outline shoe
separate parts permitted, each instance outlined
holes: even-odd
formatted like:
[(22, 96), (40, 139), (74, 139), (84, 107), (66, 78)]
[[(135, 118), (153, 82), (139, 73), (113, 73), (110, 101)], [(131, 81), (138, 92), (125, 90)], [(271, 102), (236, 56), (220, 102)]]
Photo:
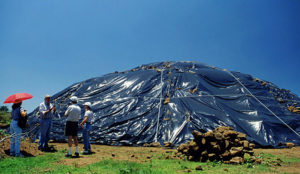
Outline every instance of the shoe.
[(79, 153), (77, 152), (75, 152), (75, 158), (79, 158)]
[(20, 154), (18, 155), (17, 155), (14, 157), (24, 158), (24, 155)]
[(89, 151), (85, 150), (81, 153), (84, 155), (86, 155), (90, 154)]
[(72, 156), (72, 154), (66, 154), (65, 157), (67, 158), (71, 158)]

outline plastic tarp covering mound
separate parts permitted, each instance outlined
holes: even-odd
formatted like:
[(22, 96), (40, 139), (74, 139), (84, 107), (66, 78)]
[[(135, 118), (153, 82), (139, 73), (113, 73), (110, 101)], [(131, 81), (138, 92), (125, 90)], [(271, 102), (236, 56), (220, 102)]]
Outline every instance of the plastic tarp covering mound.
[[(58, 141), (65, 141), (64, 130), (66, 121), (64, 115), (71, 97), (76, 95), (79, 99), (79, 104), (82, 108), (82, 116), (84, 111), (82, 104), (88, 101), (92, 103), (92, 109), (95, 115), (90, 136), (91, 142), (112, 145), (140, 145), (153, 142), (171, 142), (176, 145), (180, 144), (192, 139), (193, 129), (204, 133), (220, 126), (231, 126), (237, 131), (245, 133), (249, 141), (261, 146), (279, 147), (279, 143), (292, 142), (299, 146), (300, 140), (298, 135), (300, 131), (300, 115), (289, 111), (287, 106), (300, 103), (300, 98), (288, 90), (282, 89), (269, 82), (257, 79), (249, 75), (230, 71), (195, 62), (160, 62), (140, 66), (128, 71), (111, 73), (103, 76), (77, 83), (56, 94), (51, 98), (57, 109), (51, 132), (51, 139)], [(29, 115), (29, 122), (32, 128), (38, 121), (38, 108)], [(32, 133), (36, 138), (39, 134), (38, 129)], [(268, 107), (274, 114), (267, 109)]]

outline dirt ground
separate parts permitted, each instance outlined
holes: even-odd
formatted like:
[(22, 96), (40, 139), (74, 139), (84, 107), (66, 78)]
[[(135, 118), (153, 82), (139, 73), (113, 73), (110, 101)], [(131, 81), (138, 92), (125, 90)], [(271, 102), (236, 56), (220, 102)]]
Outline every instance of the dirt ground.
[[(80, 158), (65, 158), (58, 162), (58, 163), (62, 164), (71, 165), (83, 166), (97, 162), (106, 159), (112, 159), (117, 160), (124, 161), (141, 162), (139, 163), (147, 162), (151, 160), (153, 156), (160, 157), (163, 155), (161, 154), (171, 155), (171, 153), (177, 151), (174, 149), (157, 148), (153, 147), (138, 147), (116, 146), (96, 145), (92, 145), (92, 150), (95, 154), (87, 155), (81, 155)], [(57, 150), (61, 150), (66, 149), (68, 148), (66, 143), (52, 143)], [(83, 146), (81, 143), (78, 148), (83, 150)], [(73, 146), (72, 150), (76, 149)]]
[[(25, 140), (21, 142), (21, 149), (20, 149), (22, 154), (26, 157), (32, 157), (43, 154), (43, 153), (38, 150), (38, 145), (35, 143), (30, 143), (30, 142)], [(10, 149), (10, 139), (6, 139), (6, 140), (0, 143), (0, 160), (2, 156), (3, 158), (9, 157)], [(1, 136), (0, 135), (0, 140), (5, 137)]]
[[(155, 156), (159, 158), (163, 158), (168, 157), (172, 158), (172, 153), (176, 151), (175, 149), (170, 149), (150, 147), (136, 147), (114, 146), (96, 145), (92, 145), (92, 148), (95, 154), (82, 156), (82, 154), (80, 158), (67, 159), (66, 157), (58, 162), (59, 164), (74, 165), (79, 166), (77, 167), (88, 165), (104, 159), (113, 159), (122, 161), (126, 160), (127, 161), (131, 161), (138, 162), (142, 163), (150, 161), (153, 156)], [(281, 157), (296, 158), (300, 159), (300, 146), (289, 149), (255, 149), (255, 154), (258, 155), (262, 152), (281, 156)], [(280, 166), (273, 167), (273, 170), (282, 173), (300, 173), (300, 162), (295, 162), (293, 163), (284, 163)], [(63, 143), (52, 143), (58, 150), (67, 149), (67, 144)], [(80, 148), (82, 149), (84, 145), (80, 144)]]
[[(300, 146), (296, 146), (298, 147), (279, 149), (256, 149), (254, 150), (256, 154), (258, 154), (262, 152), (265, 153), (273, 154), (274, 155), (278, 155), (283, 157), (294, 158), (300, 159)], [(282, 166), (273, 167), (275, 168), (272, 170), (282, 173), (300, 173), (300, 162), (296, 162), (292, 163), (282, 163)]]

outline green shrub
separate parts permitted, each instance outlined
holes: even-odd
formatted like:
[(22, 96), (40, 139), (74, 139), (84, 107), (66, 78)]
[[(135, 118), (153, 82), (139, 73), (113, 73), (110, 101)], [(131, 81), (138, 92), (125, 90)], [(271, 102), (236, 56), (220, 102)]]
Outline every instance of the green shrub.
[(11, 116), (10, 112), (0, 111), (0, 123), (7, 124), (9, 124), (11, 121)]
[(0, 111), (7, 112), (9, 112), (9, 110), (7, 106), (0, 106)]

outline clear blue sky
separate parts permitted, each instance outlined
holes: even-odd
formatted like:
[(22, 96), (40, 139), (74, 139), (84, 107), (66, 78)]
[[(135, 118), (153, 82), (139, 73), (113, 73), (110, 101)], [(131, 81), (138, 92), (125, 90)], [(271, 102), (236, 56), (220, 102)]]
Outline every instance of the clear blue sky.
[(231, 70), (240, 71), (274, 83), (282, 88), (289, 89), (300, 96), (300, 0), (294, 0), (225, 0), (150, 0), (90, 0), (86, 1), (70, 0), (0, 0), (0, 98), (1, 104), (8, 95), (18, 92), (27, 92), (35, 95), (34, 99), (24, 102), (24, 107), (31, 111), (42, 101), (45, 94), (54, 94), (74, 83), (115, 71), (122, 71), (143, 64), (160, 61), (181, 60), (196, 61)]

